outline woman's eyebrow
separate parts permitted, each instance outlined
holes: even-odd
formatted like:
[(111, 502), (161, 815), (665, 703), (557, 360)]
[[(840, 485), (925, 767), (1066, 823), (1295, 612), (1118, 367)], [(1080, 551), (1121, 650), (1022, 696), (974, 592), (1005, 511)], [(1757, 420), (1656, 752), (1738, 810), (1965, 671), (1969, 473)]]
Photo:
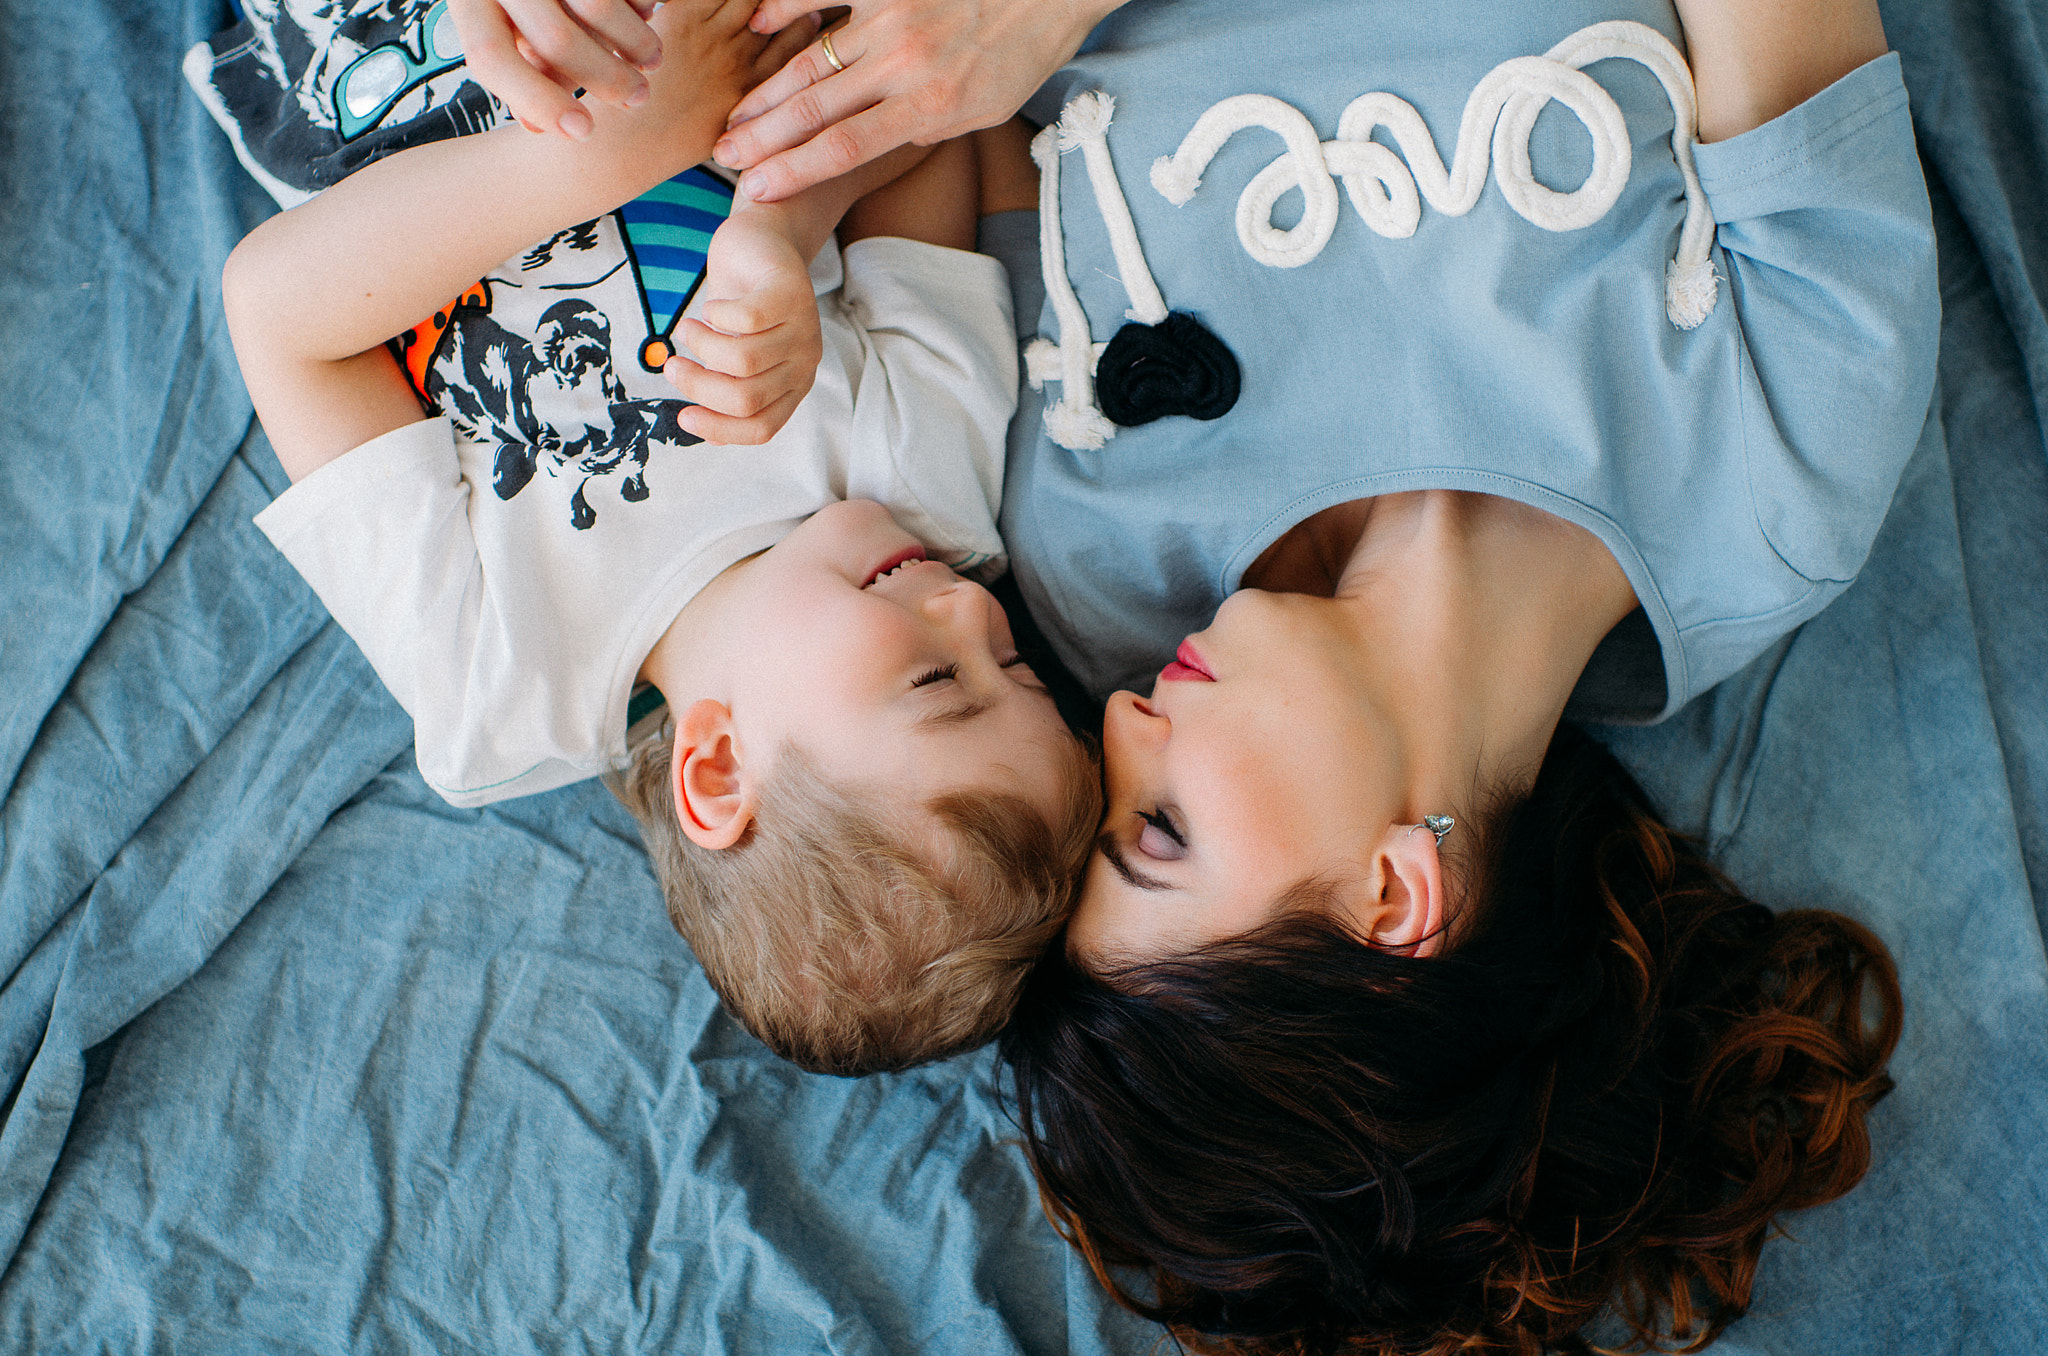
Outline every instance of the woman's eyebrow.
[(1141, 873), (1132, 868), (1112, 834), (1105, 832), (1098, 836), (1095, 846), (1121, 878), (1128, 884), (1136, 888), (1151, 891), (1162, 891), (1176, 889), (1171, 883)]

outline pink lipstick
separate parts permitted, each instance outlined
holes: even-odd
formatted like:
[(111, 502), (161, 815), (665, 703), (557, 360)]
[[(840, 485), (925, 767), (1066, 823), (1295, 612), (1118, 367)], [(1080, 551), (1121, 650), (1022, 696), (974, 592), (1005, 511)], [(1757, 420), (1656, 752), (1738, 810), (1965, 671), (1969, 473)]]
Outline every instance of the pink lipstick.
[(1184, 640), (1176, 652), (1176, 658), (1160, 671), (1159, 678), (1164, 681), (1216, 681), (1214, 677), (1190, 641)]

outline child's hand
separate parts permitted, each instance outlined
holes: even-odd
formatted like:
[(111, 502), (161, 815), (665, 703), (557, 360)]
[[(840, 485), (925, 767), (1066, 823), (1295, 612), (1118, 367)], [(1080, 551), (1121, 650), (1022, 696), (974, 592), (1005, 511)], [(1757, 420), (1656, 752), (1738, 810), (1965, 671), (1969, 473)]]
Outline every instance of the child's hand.
[(708, 253), (704, 292), (710, 300), (696, 317), (684, 320), (679, 337), (702, 364), (677, 356), (664, 365), (664, 375), (692, 405), (679, 415), (680, 426), (706, 441), (722, 444), (759, 444), (780, 430), (812, 386), (823, 349), (817, 305), (804, 256), (784, 234), (747, 219), (744, 206), (715, 233)]

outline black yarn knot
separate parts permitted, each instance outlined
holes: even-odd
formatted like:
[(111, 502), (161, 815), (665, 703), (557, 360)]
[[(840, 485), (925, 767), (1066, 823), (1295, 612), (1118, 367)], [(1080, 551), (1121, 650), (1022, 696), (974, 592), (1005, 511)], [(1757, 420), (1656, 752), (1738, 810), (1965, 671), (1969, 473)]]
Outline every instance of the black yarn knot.
[(1240, 367), (1229, 348), (1190, 314), (1175, 311), (1156, 326), (1133, 322), (1122, 327), (1107, 345), (1096, 366), (1096, 394), (1103, 413), (1118, 426), (1135, 427), (1168, 415), (1184, 415), (1201, 420), (1214, 420), (1230, 410), (1240, 394)]

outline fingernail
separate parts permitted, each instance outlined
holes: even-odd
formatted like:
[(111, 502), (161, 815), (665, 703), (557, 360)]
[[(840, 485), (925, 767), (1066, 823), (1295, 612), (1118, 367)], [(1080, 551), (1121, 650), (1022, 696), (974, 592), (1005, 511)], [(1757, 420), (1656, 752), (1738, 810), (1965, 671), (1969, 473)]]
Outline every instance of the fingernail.
[(714, 161), (727, 168), (737, 168), (734, 159), (737, 153), (736, 143), (729, 139), (722, 139), (715, 145), (713, 155)]
[(748, 199), (758, 200), (767, 186), (766, 175), (750, 172), (742, 177), (739, 183), (740, 190)]
[(575, 108), (564, 113), (558, 121), (558, 129), (571, 140), (580, 141), (590, 137), (594, 125), (589, 114), (581, 108)]
[(624, 106), (628, 108), (637, 108), (646, 102), (651, 93), (651, 88), (643, 79), (637, 86), (628, 92), (623, 101)]

